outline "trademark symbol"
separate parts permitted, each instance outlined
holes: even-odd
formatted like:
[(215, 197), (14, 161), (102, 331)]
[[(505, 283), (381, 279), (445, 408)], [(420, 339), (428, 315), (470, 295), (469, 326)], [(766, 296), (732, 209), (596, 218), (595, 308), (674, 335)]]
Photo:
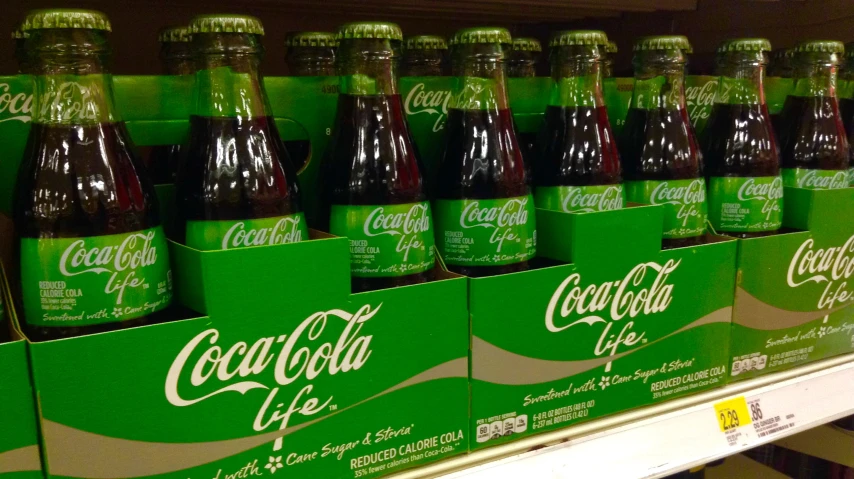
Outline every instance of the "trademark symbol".
[(642, 344), (646, 344), (647, 343), (647, 339), (645, 338), (641, 340)]
[(145, 283), (144, 285), (143, 283), (143, 288), (146, 289), (150, 288), (149, 287), (149, 284)]
[(332, 404), (334, 405), (329, 405), (329, 410), (332, 411), (336, 411), (338, 408), (336, 404)]

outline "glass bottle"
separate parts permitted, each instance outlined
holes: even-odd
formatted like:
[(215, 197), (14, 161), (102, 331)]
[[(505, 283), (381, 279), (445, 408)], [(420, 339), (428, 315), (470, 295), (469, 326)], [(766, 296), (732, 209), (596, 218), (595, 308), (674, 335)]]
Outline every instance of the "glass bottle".
[(514, 38), (507, 53), (507, 62), (506, 73), (507, 77), (535, 77), (537, 65), (542, 49), (540, 42), (536, 39), (532, 38)]
[(717, 72), (720, 77), (712, 111), (701, 141), (708, 187), (709, 222), (717, 233), (743, 238), (767, 235), (777, 231), (782, 226), (783, 190), (778, 151), (764, 94), (764, 71), (771, 46), (769, 40), (757, 38), (727, 40), (717, 50)]
[(337, 41), (333, 32), (323, 32), (307, 31), (305, 32), (293, 32), (288, 34), (285, 41), (286, 51), (286, 61), (290, 76), (335, 76), (335, 61)]
[(401, 76), (446, 76), (446, 56), (448, 48), (445, 38), (433, 35), (421, 35), (406, 38), (403, 47), (403, 57), (401, 63)]
[(111, 75), (106, 66), (110, 51), (107, 35), (112, 28), (105, 14), (89, 10), (57, 9), (29, 12), (21, 27), (28, 34), (27, 51), (34, 77), (33, 120), (18, 178), (13, 209), (20, 259), (23, 325), (30, 340), (40, 341), (108, 331), (157, 321), (172, 299), (169, 252), (161, 224), (156, 194), (114, 105)]

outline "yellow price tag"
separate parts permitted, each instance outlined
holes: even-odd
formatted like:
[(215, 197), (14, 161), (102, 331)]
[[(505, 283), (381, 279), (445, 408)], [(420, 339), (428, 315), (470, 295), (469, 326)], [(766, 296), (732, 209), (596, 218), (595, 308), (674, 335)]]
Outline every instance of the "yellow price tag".
[(727, 432), (742, 426), (751, 424), (752, 423), (746, 401), (743, 395), (729, 400), (716, 403), (714, 406), (721, 432)]

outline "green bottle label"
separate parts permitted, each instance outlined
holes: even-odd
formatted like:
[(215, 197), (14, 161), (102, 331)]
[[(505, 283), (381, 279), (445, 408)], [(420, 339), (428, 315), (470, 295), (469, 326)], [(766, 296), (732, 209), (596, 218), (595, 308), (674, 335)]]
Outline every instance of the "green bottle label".
[(330, 234), (349, 238), (351, 262), (351, 275), (358, 277), (384, 277), (401, 276), (420, 273), (432, 269), (435, 261), (434, 244), (430, 206), (429, 202), (387, 205), (333, 205), (331, 209), (330, 224)]
[(146, 230), (112, 235), (76, 238), (41, 239), (25, 238), (21, 239), (21, 273), (24, 311), (27, 323), (31, 325), (50, 327), (82, 326), (123, 321), (147, 315), (168, 307), (172, 298), (172, 283), (167, 243), (160, 226)]
[(439, 250), (446, 264), (466, 266), (487, 266), (511, 264), (529, 260), (536, 255), (536, 233), (534, 200), (529, 195), (520, 197), (489, 199), (438, 200), (435, 203)]
[(622, 185), (572, 186), (544, 187), (536, 187), (534, 195), (536, 207), (543, 209), (568, 213), (581, 213), (614, 210), (623, 208), (625, 204), (625, 193)]
[(276, 217), (241, 220), (209, 221), (187, 221), (186, 226), (186, 237), (185, 242), (187, 246), (199, 250), (224, 250), (248, 247), (276, 245), (299, 242), (309, 238), (307, 225), (302, 212), (296, 214)]
[(781, 171), (784, 186), (811, 189), (838, 189), (848, 187), (849, 181), (849, 175), (847, 170), (827, 170), (796, 168), (783, 168)]
[(766, 177), (710, 177), (708, 186), (709, 219), (715, 230), (725, 232), (753, 232), (774, 231), (782, 226), (783, 184), (781, 176), (768, 176)]
[(704, 234), (707, 215), (706, 194), (705, 183), (703, 179), (685, 179), (681, 180), (649, 181), (630, 181), (625, 183), (627, 194), (627, 200), (631, 202), (664, 206), (664, 219), (663, 238), (667, 239), (682, 238), (697, 236)]

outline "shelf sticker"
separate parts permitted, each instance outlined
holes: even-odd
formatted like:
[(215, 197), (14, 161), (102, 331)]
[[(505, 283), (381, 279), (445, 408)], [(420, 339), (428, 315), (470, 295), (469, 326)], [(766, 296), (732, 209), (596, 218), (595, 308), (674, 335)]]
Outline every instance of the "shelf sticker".
[(769, 413), (768, 408), (762, 406), (760, 397), (753, 397), (749, 399), (749, 408), (752, 421), (757, 438), (761, 438), (782, 432), (795, 427), (795, 414), (792, 413), (780, 414)]
[(737, 428), (751, 423), (751, 418), (744, 395), (717, 403), (714, 406), (719, 426), (722, 432), (728, 432)]

